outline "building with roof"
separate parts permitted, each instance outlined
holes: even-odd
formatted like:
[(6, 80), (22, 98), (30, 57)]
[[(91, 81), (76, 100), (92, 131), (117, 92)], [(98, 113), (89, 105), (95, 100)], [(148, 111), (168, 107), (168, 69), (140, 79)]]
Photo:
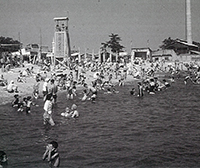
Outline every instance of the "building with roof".
[(167, 44), (165, 44), (164, 49), (155, 51), (152, 52), (152, 59), (155, 60), (163, 60), (183, 62), (187, 62), (200, 61), (200, 43), (196, 42), (193, 41), (192, 44), (184, 40), (177, 39), (175, 40), (171, 40), (171, 42)]
[(177, 55), (173, 49), (158, 49), (160, 50), (152, 51), (152, 61), (164, 61), (162, 60), (167, 61), (178, 61), (178, 59)]
[(132, 64), (135, 59), (148, 60), (152, 60), (152, 50), (149, 48), (132, 48), (131, 51), (131, 63), (132, 61)]

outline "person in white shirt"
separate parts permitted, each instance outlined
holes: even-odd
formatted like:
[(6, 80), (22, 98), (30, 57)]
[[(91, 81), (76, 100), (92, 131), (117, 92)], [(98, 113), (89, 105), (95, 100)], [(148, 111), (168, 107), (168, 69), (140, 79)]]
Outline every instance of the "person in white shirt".
[(52, 94), (47, 94), (46, 99), (44, 104), (44, 108), (43, 108), (45, 112), (44, 111), (43, 117), (44, 125), (46, 125), (48, 123), (52, 126), (56, 125), (55, 124), (54, 120), (53, 122), (52, 113), (52, 101), (53, 99)]

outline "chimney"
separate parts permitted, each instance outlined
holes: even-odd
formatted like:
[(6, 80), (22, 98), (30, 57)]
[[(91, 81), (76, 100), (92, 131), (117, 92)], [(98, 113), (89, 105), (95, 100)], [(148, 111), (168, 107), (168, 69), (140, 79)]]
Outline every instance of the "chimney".
[(191, 1), (190, 0), (186, 0), (186, 36), (187, 42), (188, 44), (192, 44), (192, 35), (191, 20)]

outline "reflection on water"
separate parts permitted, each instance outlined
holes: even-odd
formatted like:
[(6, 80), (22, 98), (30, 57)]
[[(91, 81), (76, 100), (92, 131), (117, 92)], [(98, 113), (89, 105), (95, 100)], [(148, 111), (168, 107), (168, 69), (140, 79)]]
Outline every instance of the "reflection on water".
[[(21, 113), (17, 112), (8, 105), (2, 105), (0, 108), (1, 137), (0, 150), (5, 150), (9, 158), (9, 167), (22, 168), (27, 167), (31, 168), (40, 167), (40, 168), (47, 167), (47, 163), (42, 161), (42, 155), (45, 150), (45, 146), (49, 141), (54, 140), (58, 141), (59, 145), (59, 151), (61, 158), (61, 167), (120, 167), (184, 167), (200, 167), (199, 155), (200, 141), (200, 105), (199, 101), (200, 95), (200, 86), (196, 85), (189, 85), (185, 86), (183, 83), (177, 82), (170, 88), (164, 91), (156, 93), (155, 95), (146, 95), (142, 98), (128, 95), (132, 86), (126, 86), (123, 88), (118, 88), (120, 92), (117, 94), (107, 94), (99, 93), (97, 103), (86, 102), (82, 102), (78, 99), (71, 101), (66, 101), (66, 95), (59, 95), (58, 104), (55, 108), (53, 117), (56, 123), (56, 127), (44, 127), (42, 121), (43, 110), (42, 99), (38, 100), (39, 107), (33, 107), (31, 115), (26, 115), (25, 112)], [(78, 110), (81, 116), (76, 120), (72, 119), (66, 119), (60, 116), (60, 113), (64, 111), (66, 106), (70, 107), (75, 101), (78, 106)]]

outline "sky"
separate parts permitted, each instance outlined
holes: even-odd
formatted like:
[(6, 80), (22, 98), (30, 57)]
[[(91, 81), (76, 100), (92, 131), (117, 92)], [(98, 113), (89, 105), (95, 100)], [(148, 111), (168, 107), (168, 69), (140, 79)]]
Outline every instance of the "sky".
[[(122, 41), (119, 43), (125, 47), (125, 51), (130, 52), (131, 48), (143, 48), (148, 47), (154, 50), (158, 49), (164, 39), (170, 37), (173, 39), (185, 39), (185, 0), (0, 0), (0, 36), (9, 37), (22, 42), (24, 46), (31, 43), (35, 43), (49, 46), (51, 49), (54, 32), (55, 23), (53, 19), (56, 17), (69, 17), (69, 31), (71, 46), (74, 50), (79, 49), (84, 52), (85, 50), (98, 52), (102, 42), (109, 41), (109, 36), (111, 33), (118, 34)], [(200, 0), (191, 0), (192, 26), (192, 37), (193, 41), (200, 42)]]

